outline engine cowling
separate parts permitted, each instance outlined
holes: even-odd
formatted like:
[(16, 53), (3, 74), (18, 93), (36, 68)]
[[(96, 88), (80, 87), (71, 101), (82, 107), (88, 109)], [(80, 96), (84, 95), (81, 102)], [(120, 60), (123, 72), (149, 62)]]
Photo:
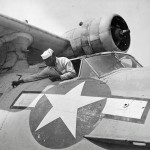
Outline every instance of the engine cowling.
[(109, 15), (109, 16), (96, 19), (91, 19), (85, 22), (81, 22), (79, 23), (79, 27), (65, 33), (64, 37), (70, 41), (71, 47), (68, 48), (62, 55), (69, 57), (75, 57), (83, 55), (87, 55), (96, 53), (100, 52), (113, 51), (127, 52), (130, 45), (130, 31), (125, 21), (120, 15), (114, 14), (113, 15)]

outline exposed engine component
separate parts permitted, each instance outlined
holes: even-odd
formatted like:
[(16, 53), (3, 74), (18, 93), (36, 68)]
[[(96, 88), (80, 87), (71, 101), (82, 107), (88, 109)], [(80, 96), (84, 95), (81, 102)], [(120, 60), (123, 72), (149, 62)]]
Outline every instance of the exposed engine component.
[[(0, 38), (0, 73), (2, 70), (6, 70), (10, 69), (16, 65), (20, 65), (20, 69), (22, 68), (21, 66), (21, 61), (23, 61), (22, 64), (26, 63), (26, 67), (27, 66), (29, 65), (26, 62), (26, 56), (27, 48), (31, 45), (33, 41), (33, 37), (29, 34), (21, 32), (17, 32), (19, 33), (12, 33), (4, 36)], [(16, 61), (20, 60), (19, 61), (19, 62)]]
[(125, 51), (129, 48), (130, 42), (130, 31), (125, 21), (120, 16), (116, 16), (112, 19), (111, 26), (111, 31), (112, 37), (116, 46), (117, 46), (120, 51)]
[(130, 31), (125, 21), (121, 16), (114, 14), (115, 15), (106, 16), (101, 18), (95, 19), (91, 19), (85, 22), (81, 22), (79, 23), (79, 27), (65, 33), (64, 36), (66, 38), (70, 41), (71, 45), (62, 55), (64, 55), (68, 57), (75, 57), (83, 55), (91, 54), (99, 52), (114, 51), (127, 52), (130, 45)]

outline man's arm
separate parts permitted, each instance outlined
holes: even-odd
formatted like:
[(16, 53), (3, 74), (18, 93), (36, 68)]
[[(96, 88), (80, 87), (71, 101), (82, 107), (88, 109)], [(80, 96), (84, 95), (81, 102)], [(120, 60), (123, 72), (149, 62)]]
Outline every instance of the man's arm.
[(40, 80), (48, 77), (49, 75), (49, 69), (47, 66), (45, 69), (40, 72), (36, 74), (34, 74), (24, 78), (23, 79), (24, 82), (30, 82)]
[(49, 77), (49, 69), (47, 66), (45, 69), (40, 72), (36, 74), (31, 75), (22, 79), (17, 81), (13, 81), (12, 84), (13, 88), (17, 86), (22, 83), (29, 82), (30, 82), (43, 79)]

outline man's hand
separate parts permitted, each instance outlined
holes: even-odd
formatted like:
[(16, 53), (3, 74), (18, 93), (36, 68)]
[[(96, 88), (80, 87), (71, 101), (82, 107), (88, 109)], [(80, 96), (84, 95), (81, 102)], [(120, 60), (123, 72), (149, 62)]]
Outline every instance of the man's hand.
[(12, 82), (12, 86), (13, 88), (18, 86), (20, 83), (24, 83), (24, 81), (22, 80), (17, 80), (19, 81), (14, 81)]
[(60, 76), (55, 76), (57, 77), (50, 77), (49, 79), (53, 82), (61, 80)]

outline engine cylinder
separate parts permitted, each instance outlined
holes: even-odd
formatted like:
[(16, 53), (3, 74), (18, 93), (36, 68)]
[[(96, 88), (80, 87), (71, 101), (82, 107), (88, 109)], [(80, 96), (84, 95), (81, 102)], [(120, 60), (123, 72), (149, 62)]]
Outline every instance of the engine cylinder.
[[(116, 14), (112, 14), (114, 15), (109, 15), (109, 16), (96, 19), (91, 19), (85, 22), (81, 22), (79, 23), (79, 27), (65, 33), (64, 37), (70, 40), (71, 45), (72, 46), (65, 51), (67, 52), (64, 52), (65, 56), (72, 57), (76, 57), (78, 56), (91, 54), (100, 52), (113, 51), (127, 52), (130, 45), (130, 31), (124, 19), (120, 16)], [(74, 56), (69, 56), (72, 55)]]

